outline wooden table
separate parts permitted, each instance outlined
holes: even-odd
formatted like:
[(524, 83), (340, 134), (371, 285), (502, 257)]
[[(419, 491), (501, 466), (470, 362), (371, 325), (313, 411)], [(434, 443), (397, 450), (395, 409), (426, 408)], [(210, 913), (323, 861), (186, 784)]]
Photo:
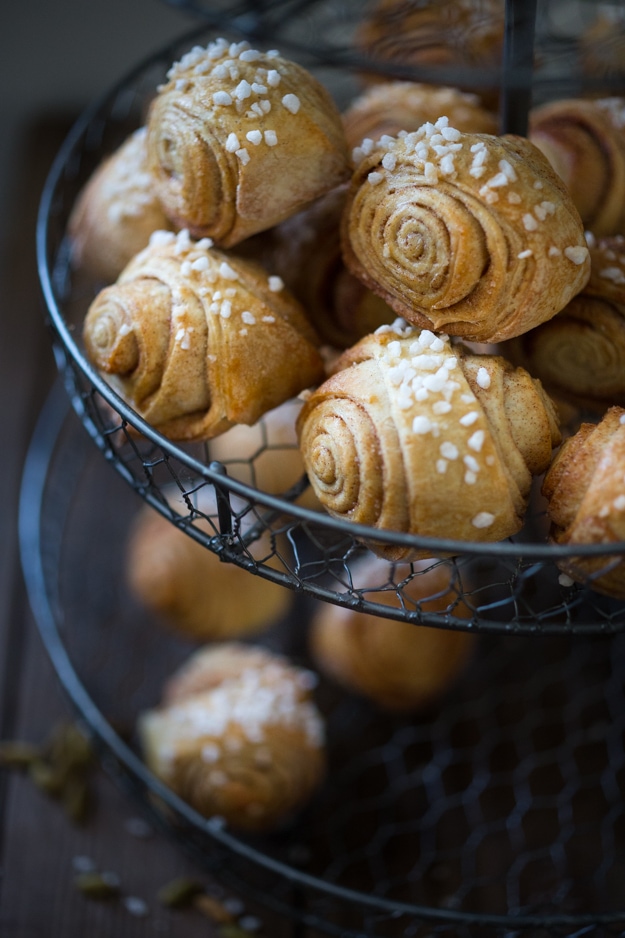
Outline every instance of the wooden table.
[[(82, 827), (72, 823), (59, 803), (40, 791), (26, 774), (0, 769), (0, 936), (9, 938), (74, 938), (79, 936), (129, 938), (157, 935), (214, 938), (223, 934), (222, 927), (195, 909), (171, 910), (156, 899), (160, 887), (183, 875), (200, 880), (208, 891), (223, 895), (218, 884), (199, 871), (172, 841), (137, 822), (138, 809), (101, 770), (95, 774), (96, 808)], [(14, 187), (13, 237), (7, 254), (1, 260), (3, 338), (0, 344), (1, 434), (5, 449), (0, 465), (1, 487), (5, 497), (0, 523), (0, 739), (17, 739), (40, 744), (57, 724), (74, 718), (43, 646), (32, 615), (21, 572), (17, 533), (17, 502), (24, 459), (33, 428), (56, 374), (48, 333), (45, 328), (35, 260), (35, 228), (38, 200), (49, 165), (69, 125), (69, 117), (36, 123), (22, 141), (20, 171)], [(104, 902), (86, 898), (75, 886), (76, 870), (90, 861), (100, 870), (116, 873), (121, 885), (121, 897)], [(259, 934), (282, 938), (293, 934), (293, 926), (262, 909), (243, 905), (243, 912), (261, 921)]]

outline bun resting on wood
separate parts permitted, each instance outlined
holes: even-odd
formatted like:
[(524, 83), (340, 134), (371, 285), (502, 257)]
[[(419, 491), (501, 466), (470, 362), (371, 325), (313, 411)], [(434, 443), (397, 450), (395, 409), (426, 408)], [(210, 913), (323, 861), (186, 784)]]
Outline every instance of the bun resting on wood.
[[(522, 526), (533, 475), (542, 474), (550, 463), (553, 448), (560, 440), (555, 408), (538, 381), (497, 355), (476, 355), (427, 330), (419, 330), (401, 320), (362, 340), (340, 357), (333, 375), (308, 397), (297, 420), (298, 437), (310, 483), (319, 501), (333, 517), (389, 531), (467, 541), (497, 541), (516, 533)], [(391, 560), (411, 560), (425, 554), (414, 547), (376, 543), (367, 546)]]
[(326, 371), (316, 346), (317, 338), (299, 303), (282, 286), (282, 282), (251, 262), (228, 256), (213, 249), (208, 239), (194, 242), (186, 231), (177, 233), (156, 232), (147, 248), (131, 261), (115, 283), (101, 291), (88, 309), (83, 332), (88, 357), (108, 378), (112, 386), (143, 418), (171, 440), (206, 440), (239, 423), (254, 424), (262, 414), (322, 380)]
[(305, 69), (275, 53), (251, 49), (248, 42), (230, 43), (220, 37), (205, 48), (195, 47), (169, 69), (167, 83), (161, 86), (148, 114), (148, 163), (162, 207), (175, 226), (188, 229), (195, 237), (209, 236), (221, 247), (230, 247), (257, 232), (268, 229), (346, 179), (349, 173), (347, 148), (339, 112), (326, 88)]
[(346, 265), (401, 316), (417, 325), (478, 342), (495, 343), (525, 332), (556, 314), (587, 283), (590, 265), (581, 218), (563, 184), (540, 151), (522, 137), (460, 133), (443, 117), (411, 134), (402, 134), (362, 148), (361, 157), (353, 175), (342, 220), (342, 248)]
[(144, 712), (139, 719), (139, 733), (146, 763), (152, 771), (203, 816), (220, 818), (235, 829), (250, 831), (267, 831), (281, 827), (293, 814), (305, 806), (324, 779), (326, 767), (324, 722), (312, 698), (315, 676), (273, 653), (229, 642), (223, 646), (200, 650), (172, 680), (161, 706)]

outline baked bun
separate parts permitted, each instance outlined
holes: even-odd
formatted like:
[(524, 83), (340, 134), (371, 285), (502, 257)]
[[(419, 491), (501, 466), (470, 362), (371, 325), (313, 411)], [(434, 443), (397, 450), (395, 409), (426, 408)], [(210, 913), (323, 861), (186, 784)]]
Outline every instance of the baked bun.
[[(126, 578), (132, 593), (147, 608), (156, 613), (167, 627), (187, 638), (198, 641), (212, 641), (238, 638), (258, 633), (270, 627), (286, 613), (292, 601), (293, 592), (266, 578), (255, 574), (233, 563), (223, 563), (219, 556), (149, 505), (143, 505), (131, 526), (126, 549)], [(287, 551), (286, 543), (275, 544), (267, 531), (247, 548), (247, 559), (256, 558), (269, 566), (281, 566), (279, 559), (269, 559), (274, 549)], [(197, 508), (214, 520), (214, 527), (207, 521), (196, 519), (193, 526), (209, 536), (217, 529), (217, 507), (213, 490), (194, 499)], [(178, 488), (173, 486), (166, 494), (173, 507), (182, 500)], [(237, 498), (231, 500), (233, 511), (237, 512)], [(186, 506), (178, 505), (183, 514)], [(245, 520), (241, 532), (245, 535)]]
[[(378, 0), (364, 17), (355, 39), (356, 47), (376, 65), (376, 71), (366, 73), (370, 80), (382, 80), (386, 66), (390, 77), (412, 77), (422, 69), (440, 74), (442, 85), (452, 69), (467, 74), (460, 83), (463, 90), (478, 90), (483, 97), (494, 103), (498, 96), (495, 90), (495, 76), (501, 65), (504, 34), (504, 4), (501, 0), (396, 0)], [(493, 73), (491, 80), (487, 78), (489, 71)]]
[(383, 135), (396, 136), (400, 131), (413, 132), (428, 121), (434, 123), (442, 114), (447, 117), (450, 125), (463, 132), (495, 134), (499, 131), (497, 117), (482, 106), (478, 97), (452, 87), (438, 86), (406, 81), (391, 81), (378, 85), (373, 85), (360, 94), (343, 113), (343, 122), (349, 148), (358, 147), (364, 139), (379, 140)]
[(625, 96), (596, 99), (571, 98), (553, 101), (532, 109), (529, 118), (529, 138), (546, 156), (564, 183), (580, 215), (585, 228), (600, 236), (625, 233)]
[(172, 440), (206, 440), (239, 423), (252, 425), (265, 413), (322, 379), (326, 369), (316, 346), (318, 339), (299, 302), (263, 269), (251, 262), (216, 251), (208, 240), (194, 241), (185, 230), (177, 234), (158, 232), (152, 236), (149, 246), (132, 260), (115, 283), (103, 289), (93, 301), (85, 319), (83, 335), (88, 356), (120, 394), (141, 417)]
[[(548, 502), (547, 509), (551, 525), (551, 538), (557, 545), (565, 545), (610, 544), (625, 541), (625, 409), (611, 406), (598, 424), (584, 423), (576, 433), (564, 442), (545, 477), (542, 491)], [(625, 599), (625, 565), (622, 554), (612, 555), (603, 554), (592, 556), (568, 556), (557, 560), (558, 567), (573, 581), (583, 584), (598, 592), (620, 599)]]
[[(516, 369), (501, 356), (473, 354), (459, 345), (453, 347), (449, 338), (399, 322), (382, 328), (341, 355), (333, 375), (308, 397), (298, 418), (297, 428), (302, 452), (310, 483), (321, 504), (336, 518), (393, 532), (470, 541), (497, 541), (514, 534), (522, 527), (533, 475), (542, 474), (551, 461), (552, 449), (560, 440), (555, 409), (539, 383), (523, 369)], [(388, 559), (408, 561), (424, 555), (410, 547), (377, 542), (368, 546)]]
[(188, 229), (195, 237), (210, 236), (219, 247), (230, 247), (257, 232), (268, 229), (343, 181), (348, 176), (348, 154), (339, 112), (327, 90), (307, 70), (275, 53), (251, 49), (248, 42), (232, 43), (220, 38), (203, 48), (195, 47), (169, 69), (168, 78), (151, 104), (147, 122), (148, 165), (165, 212), (175, 226)]
[(68, 227), (71, 243), (73, 265), (105, 283), (113, 283), (132, 257), (147, 246), (151, 234), (157, 230), (166, 230), (172, 227), (156, 197), (151, 176), (147, 170), (146, 129), (142, 127), (127, 138), (125, 142), (99, 165), (80, 193), (70, 216)]
[(309, 801), (321, 783), (325, 773), (324, 722), (311, 696), (315, 676), (272, 653), (229, 642), (224, 646), (200, 650), (171, 680), (162, 706), (142, 713), (138, 725), (145, 761), (151, 770), (202, 815), (221, 818), (231, 827), (246, 831), (269, 831), (280, 827)]
[[(311, 651), (319, 670), (345, 687), (367, 697), (382, 709), (397, 712), (418, 711), (432, 704), (443, 695), (465, 667), (475, 647), (476, 637), (464, 631), (430, 627), (381, 617), (328, 603), (319, 603), (312, 619), (310, 635)], [(430, 566), (426, 561), (401, 592), (409, 608), (439, 615), (443, 620), (446, 615), (469, 619), (472, 613), (460, 599), (450, 579), (449, 569), (432, 561)], [(389, 567), (371, 556), (353, 568), (354, 581), (371, 588), (386, 581)], [(376, 601), (389, 606), (399, 606), (398, 595), (390, 589), (375, 594)], [(401, 580), (402, 574), (400, 566), (395, 575)], [(406, 577), (414, 572), (407, 566)]]
[(496, 343), (525, 332), (556, 314), (588, 282), (590, 263), (580, 216), (563, 184), (541, 152), (523, 137), (460, 133), (443, 117), (411, 134), (404, 134), (364, 147), (352, 179), (342, 220), (343, 257), (349, 269), (393, 308), (398, 315), (422, 327), (479, 342)]
[(591, 276), (585, 287), (552, 319), (505, 345), (502, 352), (540, 379), (551, 396), (576, 407), (602, 414), (612, 404), (625, 405), (625, 237), (621, 235), (596, 239), (588, 234), (591, 263)]

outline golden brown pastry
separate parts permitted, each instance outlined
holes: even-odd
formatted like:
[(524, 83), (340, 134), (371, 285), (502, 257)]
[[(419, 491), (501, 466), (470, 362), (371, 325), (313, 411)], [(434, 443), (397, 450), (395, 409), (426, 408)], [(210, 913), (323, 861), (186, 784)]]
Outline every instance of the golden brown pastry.
[(566, 189), (539, 150), (522, 137), (460, 133), (443, 118), (424, 125), (416, 132), (363, 147), (362, 158), (353, 176), (342, 223), (343, 256), (350, 270), (387, 301), (399, 315), (418, 325), (479, 342), (497, 342), (523, 333), (555, 315), (587, 282), (590, 265), (582, 223)]
[[(554, 407), (538, 383), (524, 369), (515, 369), (500, 356), (475, 355), (428, 330), (420, 330), (400, 320), (391, 327), (383, 327), (342, 355), (337, 372), (308, 397), (297, 421), (300, 445), (310, 482), (321, 504), (335, 517), (389, 531), (468, 541), (497, 541), (516, 533), (522, 525), (532, 478), (546, 469), (559, 436)], [(377, 553), (394, 560), (410, 560), (425, 554), (408, 546), (369, 545)]]
[(311, 696), (315, 678), (312, 674), (267, 651), (230, 643), (201, 651), (184, 667), (193, 671), (175, 675), (162, 706), (142, 713), (138, 724), (145, 760), (150, 769), (198, 812), (208, 817), (220, 817), (233, 828), (250, 831), (274, 830), (308, 802), (323, 780), (325, 769), (324, 722)]
[(282, 282), (254, 264), (213, 250), (208, 240), (194, 242), (184, 230), (178, 233), (156, 232), (149, 245), (124, 269), (116, 284), (104, 288), (92, 303), (85, 320), (83, 336), (89, 358), (108, 378), (115, 390), (147, 421), (172, 440), (207, 440), (238, 423), (254, 424), (262, 414), (319, 381), (325, 372), (316, 344), (317, 338), (300, 305), (283, 287)]
[(205, 48), (195, 47), (168, 71), (168, 80), (151, 104), (148, 120), (148, 162), (162, 206), (173, 223), (197, 236), (210, 236), (221, 247), (233, 246), (256, 232), (268, 229), (343, 181), (348, 176), (348, 154), (339, 112), (328, 92), (307, 70), (275, 53), (252, 50), (247, 42), (231, 43), (219, 38)]
[[(552, 540), (558, 545), (609, 544), (625, 541), (625, 409), (611, 406), (599, 424), (584, 423), (575, 435), (564, 442), (543, 482), (542, 493), (547, 498)], [(558, 567), (575, 582), (582, 583), (601, 593), (625, 600), (625, 567), (622, 554), (612, 555), (605, 553), (597, 556), (568, 556), (557, 560)]]
[(440, 70), (441, 84), (445, 84), (450, 71), (456, 69), (466, 74), (461, 83), (464, 90), (474, 88), (490, 100), (496, 101), (497, 71), (501, 66), (504, 32), (504, 0), (395, 0), (379, 0), (364, 18), (356, 36), (356, 46), (379, 67), (367, 75), (370, 79), (383, 77), (384, 65), (388, 67), (390, 76), (414, 78), (420, 69)]
[(482, 106), (478, 97), (452, 87), (427, 85), (422, 83), (403, 81), (389, 82), (378, 85), (373, 85), (356, 98), (342, 115), (348, 144), (352, 148), (358, 147), (365, 138), (377, 140), (384, 135), (395, 136), (402, 130), (409, 132), (417, 131), (427, 120), (433, 123), (443, 114), (447, 117), (450, 125), (463, 132), (495, 134), (499, 131), (497, 117)]
[[(149, 505), (144, 505), (136, 517), (130, 529), (126, 550), (126, 578), (131, 591), (145, 606), (159, 615), (165, 625), (191, 639), (205, 641), (237, 638), (258, 633), (268, 628), (286, 613), (291, 603), (293, 593), (280, 585), (231, 563), (223, 563), (219, 557)], [(207, 521), (197, 519), (193, 526), (211, 535), (218, 526), (216, 502), (212, 490), (196, 500), (203, 513), (214, 519), (214, 527)], [(248, 547), (249, 557), (280, 568), (280, 561), (271, 559), (273, 547), (269, 534), (265, 533)], [(173, 492), (166, 493), (173, 505), (182, 498), (176, 486), (177, 499)], [(233, 512), (237, 510), (237, 499), (232, 497)], [(178, 505), (180, 512), (185, 513), (184, 505)], [(245, 534), (245, 522), (240, 533)]]
[(335, 188), (308, 208), (285, 221), (272, 230), (264, 261), (266, 266), (280, 275), (287, 287), (302, 304), (323, 343), (342, 350), (376, 329), (379, 325), (393, 321), (396, 315), (386, 302), (370, 290), (346, 268), (342, 258), (340, 239), (340, 222), (347, 192), (346, 185)]
[(152, 232), (171, 228), (154, 191), (153, 180), (146, 167), (146, 130), (144, 126), (130, 135), (120, 147), (100, 164), (81, 191), (71, 214), (68, 225), (72, 248), (72, 262), (93, 276), (107, 282), (114, 281), (134, 255), (147, 246)]
[[(309, 639), (312, 653), (319, 669), (342, 685), (367, 697), (385, 710), (403, 712), (420, 710), (439, 698), (464, 669), (475, 646), (476, 636), (463, 631), (417, 625), (404, 621), (387, 619), (328, 603), (319, 603), (312, 619)], [(404, 597), (425, 613), (440, 614), (442, 621), (448, 613), (455, 618), (471, 618), (471, 612), (459, 599), (457, 591), (450, 582), (449, 570), (445, 566), (424, 564), (424, 570), (416, 573), (404, 589)], [(387, 565), (373, 557), (354, 567), (354, 575), (364, 584), (384, 583), (388, 573)], [(392, 590), (374, 594), (377, 603), (399, 606), (399, 599)], [(395, 575), (401, 579), (403, 568), (399, 568)], [(408, 566), (406, 576), (411, 572)]]
[(625, 97), (597, 99), (567, 99), (554, 101), (533, 109), (530, 113), (529, 130), (530, 140), (541, 149), (564, 182), (585, 226), (597, 236), (625, 233)]
[(535, 377), (539, 378), (553, 397), (583, 408), (603, 412), (611, 404), (625, 404), (625, 239), (622, 235), (596, 239), (587, 233), (591, 262), (591, 276), (583, 290), (569, 302), (565, 308), (549, 321), (507, 344), (503, 351), (511, 360), (526, 367)]

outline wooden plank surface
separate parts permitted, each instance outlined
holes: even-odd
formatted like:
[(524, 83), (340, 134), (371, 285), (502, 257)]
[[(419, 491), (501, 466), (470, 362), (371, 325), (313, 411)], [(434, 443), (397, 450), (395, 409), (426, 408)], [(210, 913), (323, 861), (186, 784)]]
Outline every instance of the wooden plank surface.
[[(157, 900), (158, 889), (177, 876), (198, 878), (209, 892), (245, 901), (227, 892), (194, 865), (179, 847), (159, 832), (140, 838), (130, 832), (138, 814), (137, 805), (100, 770), (95, 775), (96, 808), (84, 826), (71, 823), (61, 805), (38, 789), (27, 775), (0, 769), (0, 936), (10, 938), (73, 938), (79, 936), (134, 938), (150, 935), (218, 938), (220, 927), (195, 909), (169, 910)], [(67, 118), (38, 121), (23, 139), (15, 177), (12, 237), (1, 261), (0, 281), (3, 297), (3, 339), (0, 343), (1, 423), (4, 457), (0, 462), (0, 484), (4, 495), (0, 526), (0, 738), (41, 742), (59, 722), (74, 719), (39, 637), (27, 599), (18, 556), (17, 500), (24, 457), (37, 415), (56, 375), (48, 335), (44, 326), (35, 261), (35, 220), (40, 191), (52, 158), (68, 126)], [(114, 872), (120, 879), (121, 897), (104, 903), (85, 898), (75, 887), (76, 868), (88, 858), (99, 870)], [(260, 934), (286, 938), (294, 933), (292, 923), (244, 901), (244, 911), (262, 922)], [(129, 896), (142, 901), (143, 905), (124, 902)]]

